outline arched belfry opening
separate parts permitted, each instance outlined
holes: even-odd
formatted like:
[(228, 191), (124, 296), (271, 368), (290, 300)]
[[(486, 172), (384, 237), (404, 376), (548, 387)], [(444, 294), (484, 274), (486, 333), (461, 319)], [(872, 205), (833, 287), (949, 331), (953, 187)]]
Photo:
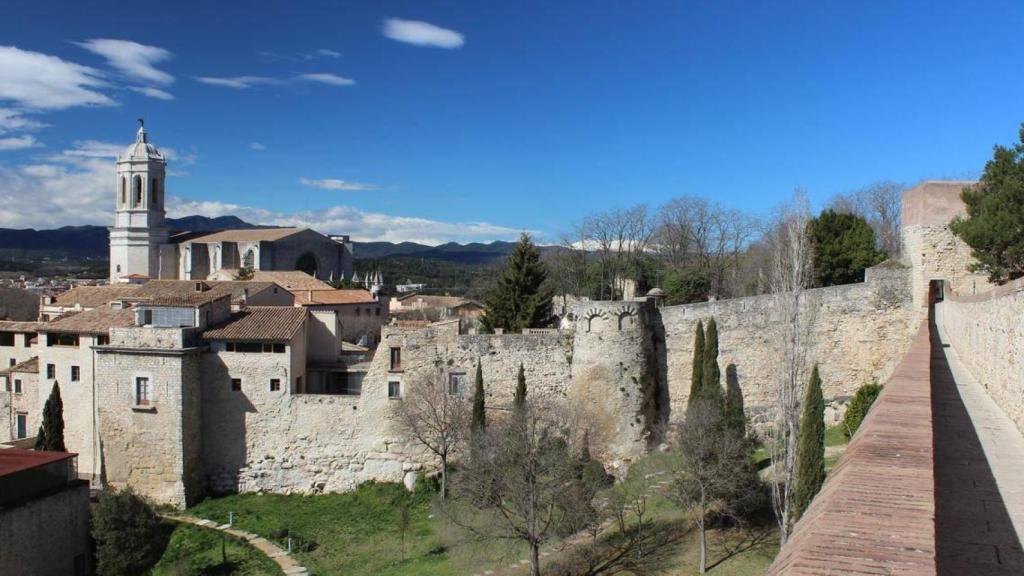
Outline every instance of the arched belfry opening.
[(296, 270), (302, 271), (312, 276), (317, 277), (318, 263), (315, 255), (311, 252), (305, 252), (297, 259), (295, 267)]
[(143, 203), (143, 199), (142, 196), (143, 192), (142, 181), (142, 176), (136, 175), (133, 179), (133, 191), (134, 207), (141, 207)]

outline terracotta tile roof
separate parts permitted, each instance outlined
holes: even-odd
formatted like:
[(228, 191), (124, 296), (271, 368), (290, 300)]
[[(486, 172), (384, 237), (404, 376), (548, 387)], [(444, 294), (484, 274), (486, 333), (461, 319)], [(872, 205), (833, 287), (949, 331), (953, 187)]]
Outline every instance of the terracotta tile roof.
[(257, 270), (253, 272), (253, 280), (258, 281), (274, 282), (288, 290), (329, 290), (333, 288), (330, 285), (302, 271), (267, 271)]
[(305, 308), (286, 306), (253, 306), (232, 315), (230, 319), (214, 328), (205, 331), (203, 335), (204, 340), (223, 340), (277, 342), (290, 340), (305, 323), (308, 313)]
[(12, 448), (8, 449), (0, 449), (0, 477), (60, 461), (77, 457), (77, 453), (48, 451), (40, 451)]
[(10, 367), (3, 369), (0, 374), (23, 373), (39, 373), (39, 364), (38, 357), (32, 357), (30, 359)]
[[(160, 306), (192, 306), (204, 304), (230, 294), (232, 302), (240, 302), (246, 294), (252, 296), (265, 290), (272, 289), (276, 286), (273, 282), (245, 281), (152, 280), (140, 286), (138, 291), (133, 294), (131, 300), (139, 303)], [(200, 291), (196, 289), (197, 284), (204, 288)]]
[(225, 230), (194, 238), (190, 241), (202, 243), (223, 242), (268, 241), (275, 241), (308, 229), (299, 227), (300, 228), (274, 228)]
[(131, 296), (142, 287), (137, 284), (112, 284), (100, 286), (81, 286), (75, 287), (54, 297), (54, 304), (71, 308), (77, 304), (84, 308), (93, 308), (104, 305), (112, 301)]
[(364, 304), (378, 303), (368, 291), (360, 289), (331, 289), (329, 290), (294, 290), (290, 291), (295, 295), (297, 305), (307, 306), (312, 305)]
[(453, 308), (474, 302), (465, 298), (452, 296), (429, 295), (413, 294), (414, 295), (400, 297), (399, 300), (403, 308), (414, 308), (418, 307), (431, 308)]
[(37, 332), (41, 327), (47, 324), (44, 322), (12, 321), (0, 321), (0, 332)]
[(135, 326), (135, 313), (131, 308), (119, 309), (100, 307), (89, 310), (67, 314), (38, 328), (40, 332), (93, 334), (107, 334), (110, 328), (117, 327), (128, 327)]

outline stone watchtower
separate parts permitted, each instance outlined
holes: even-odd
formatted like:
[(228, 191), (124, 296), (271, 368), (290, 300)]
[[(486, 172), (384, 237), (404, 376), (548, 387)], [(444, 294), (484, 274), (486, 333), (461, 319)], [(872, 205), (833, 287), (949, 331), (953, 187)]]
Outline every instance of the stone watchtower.
[(147, 133), (140, 118), (140, 126), (136, 134), (136, 140), (118, 158), (116, 167), (115, 202), (115, 224), (110, 229), (110, 281), (115, 282), (131, 275), (140, 275), (150, 278), (159, 278), (159, 246), (168, 242), (168, 232), (164, 225), (165, 213), (165, 184), (166, 161), (154, 145), (149, 143)]

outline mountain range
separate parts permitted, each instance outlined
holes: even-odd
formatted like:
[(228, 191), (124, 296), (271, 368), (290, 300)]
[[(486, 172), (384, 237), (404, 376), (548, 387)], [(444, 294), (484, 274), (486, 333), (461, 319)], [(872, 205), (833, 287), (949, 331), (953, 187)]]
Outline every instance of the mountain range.
[[(47, 230), (0, 228), (0, 250), (45, 251), (74, 257), (106, 259), (109, 248), (107, 227), (87, 225), (83, 226), (70, 226)], [(404, 257), (431, 260), (441, 260), (471, 264), (485, 264), (499, 261), (508, 255), (515, 246), (514, 242), (495, 241), (490, 243), (475, 243), (460, 244), (452, 242), (436, 246), (432, 246), (411, 242), (352, 242), (356, 259), (384, 259)], [(223, 216), (215, 218), (194, 215), (176, 219), (166, 218), (166, 226), (173, 231), (209, 232), (226, 229), (246, 229), (267, 227), (248, 223), (234, 216)]]

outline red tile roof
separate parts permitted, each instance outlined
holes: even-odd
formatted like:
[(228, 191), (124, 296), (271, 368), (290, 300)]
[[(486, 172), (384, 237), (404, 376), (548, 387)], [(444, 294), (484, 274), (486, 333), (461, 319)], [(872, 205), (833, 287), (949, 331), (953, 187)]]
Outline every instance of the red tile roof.
[(53, 321), (44, 324), (39, 328), (40, 332), (92, 334), (107, 334), (112, 327), (128, 327), (135, 326), (135, 313), (131, 308), (118, 309), (103, 307), (64, 315)]
[(279, 342), (291, 340), (299, 329), (303, 327), (308, 314), (307, 309), (290, 306), (252, 306), (234, 314), (225, 322), (203, 333), (203, 340)]
[(76, 457), (78, 453), (28, 450), (13, 448), (0, 449), (0, 476), (4, 476)]
[(290, 290), (295, 296), (296, 304), (305, 306), (312, 305), (362, 304), (378, 303), (368, 291), (361, 289), (331, 289), (329, 290)]

